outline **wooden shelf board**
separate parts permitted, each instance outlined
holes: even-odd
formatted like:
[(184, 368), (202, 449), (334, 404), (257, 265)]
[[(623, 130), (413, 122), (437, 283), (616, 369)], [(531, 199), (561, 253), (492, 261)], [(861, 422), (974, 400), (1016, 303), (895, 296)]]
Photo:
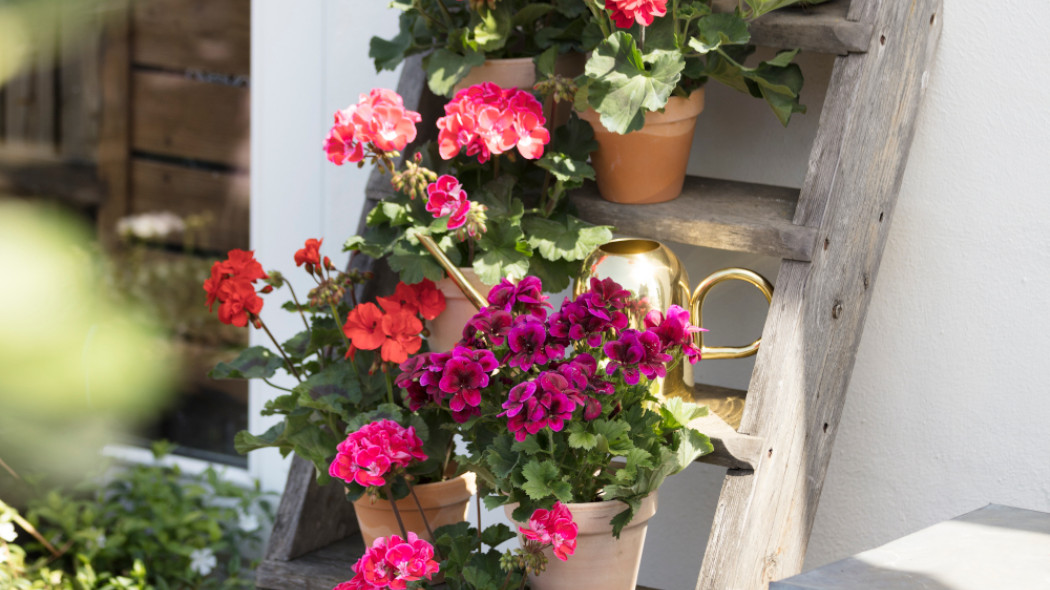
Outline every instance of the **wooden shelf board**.
[(592, 182), (574, 193), (571, 198), (582, 218), (593, 223), (612, 225), (617, 233), (735, 251), (747, 252), (803, 261), (810, 261), (817, 236), (816, 228), (796, 225), (792, 222), (799, 194), (797, 189), (688, 176), (681, 196), (669, 202), (643, 205), (624, 205), (606, 201), (599, 196), (596, 186)]
[[(874, 30), (871, 24), (848, 20), (849, 0), (834, 0), (828, 3), (813, 6), (785, 8), (756, 19), (751, 25), (752, 42), (757, 45), (782, 49), (797, 48), (812, 52), (841, 55), (866, 52)], [(715, 9), (724, 12), (733, 11), (737, 5), (737, 0), (715, 0)]]
[(0, 194), (12, 196), (29, 196), (50, 198), (82, 210), (89, 210), (98, 207), (103, 198), (103, 185), (98, 179), (96, 167), (92, 164), (68, 161), (47, 151), (11, 146), (0, 146)]
[(691, 426), (709, 437), (714, 447), (713, 452), (700, 458), (700, 462), (736, 469), (752, 470), (757, 466), (763, 452), (764, 442), (762, 438), (737, 432), (744, 408), (745, 391), (709, 385), (697, 384), (694, 388), (694, 402), (708, 405), (709, 415), (692, 421)]
[(264, 560), (256, 570), (256, 587), (260, 589), (281, 590), (292, 588), (299, 590), (332, 590), (336, 585), (353, 577), (352, 565), (364, 551), (363, 539), (356, 534), (342, 540), (308, 553), (298, 558), (288, 561), (273, 559)]

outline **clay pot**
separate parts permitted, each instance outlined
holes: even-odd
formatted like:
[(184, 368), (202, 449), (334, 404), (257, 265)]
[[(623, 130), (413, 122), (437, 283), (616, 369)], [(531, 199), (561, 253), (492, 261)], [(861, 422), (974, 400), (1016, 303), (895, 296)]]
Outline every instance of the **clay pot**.
[(642, 129), (622, 135), (609, 131), (600, 123), (598, 113), (592, 110), (582, 113), (580, 117), (592, 124), (599, 147), (591, 156), (600, 194), (606, 200), (619, 203), (639, 204), (664, 202), (676, 198), (682, 192), (697, 116), (702, 112), (704, 104), (704, 88), (692, 92), (689, 98), (671, 97), (664, 112), (648, 112)]
[[(442, 526), (466, 521), (469, 509), (469, 501), (477, 490), (475, 474), (469, 472), (452, 479), (434, 483), (415, 485), (414, 489), (432, 530)], [(366, 494), (353, 503), (361, 533), (366, 547), (370, 547), (377, 537), (388, 537), (393, 534), (402, 535), (389, 500), (377, 499), (375, 503)], [(410, 495), (397, 501), (397, 507), (407, 530), (432, 543), (433, 539), (428, 534), (423, 519), (413, 498)]]
[[(438, 317), (429, 322), (430, 335), (427, 339), (431, 352), (448, 352), (461, 339), (464, 326), (477, 312), (476, 308), (450, 279), (446, 277), (436, 283), (437, 288), (444, 294), (446, 302), (446, 308)], [(492, 287), (482, 282), (472, 268), (460, 268), (461, 272), (478, 291), (487, 295)]]
[[(584, 588), (600, 588), (604, 590), (635, 590), (648, 522), (656, 513), (658, 493), (654, 492), (644, 499), (634, 518), (622, 531), (619, 539), (613, 538), (610, 520), (625, 508), (625, 504), (617, 501), (567, 504), (578, 527), (577, 545), (574, 553), (564, 562), (554, 557), (550, 548), (545, 549), (548, 560), (546, 570), (537, 576), (530, 576), (529, 582), (532, 590), (578, 590)], [(516, 505), (505, 505), (505, 511), (509, 519)]]

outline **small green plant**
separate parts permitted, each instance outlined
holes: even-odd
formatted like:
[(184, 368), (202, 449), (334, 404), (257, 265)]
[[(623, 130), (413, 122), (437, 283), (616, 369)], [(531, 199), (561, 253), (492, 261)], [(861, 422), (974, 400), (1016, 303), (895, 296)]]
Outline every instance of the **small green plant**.
[[(257, 488), (247, 490), (224, 480), (211, 467), (198, 476), (184, 473), (176, 466), (155, 464), (110, 471), (101, 481), (86, 482), (71, 489), (56, 489), (38, 495), (29, 502), (24, 518), (8, 504), (0, 503), (0, 587), (22, 590), (50, 589), (67, 590), (188, 590), (253, 588), (251, 573), (255, 564), (245, 555), (256, 555), (261, 551), (262, 534), (273, 510), (266, 495)], [(171, 447), (158, 443), (153, 450), (159, 460)]]

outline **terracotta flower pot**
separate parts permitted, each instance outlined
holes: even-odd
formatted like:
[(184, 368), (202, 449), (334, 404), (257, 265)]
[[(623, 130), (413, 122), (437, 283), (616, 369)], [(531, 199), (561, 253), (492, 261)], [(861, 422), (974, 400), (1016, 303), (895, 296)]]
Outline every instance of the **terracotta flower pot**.
[(609, 131), (600, 123), (598, 113), (591, 110), (580, 115), (593, 126), (599, 149), (591, 154), (599, 191), (603, 198), (612, 202), (638, 204), (666, 202), (675, 198), (682, 192), (697, 116), (702, 112), (704, 104), (704, 88), (692, 92), (689, 98), (672, 97), (663, 112), (648, 112), (643, 129), (622, 135)]
[[(467, 520), (470, 499), (477, 491), (475, 474), (469, 472), (455, 478), (435, 483), (416, 485), (414, 489), (432, 530), (445, 525), (453, 524)], [(389, 500), (379, 499), (373, 504), (369, 496), (363, 496), (353, 503), (362, 536), (366, 547), (370, 547), (377, 537), (388, 537), (393, 534), (402, 535)], [(432, 542), (414, 499), (410, 495), (396, 502), (406, 530), (416, 533), (418, 537)]]
[[(648, 523), (657, 510), (657, 492), (645, 498), (634, 518), (622, 531), (619, 539), (613, 538), (610, 520), (626, 507), (619, 501), (567, 504), (578, 527), (577, 545), (574, 553), (564, 562), (553, 556), (550, 548), (545, 549), (548, 560), (546, 570), (537, 576), (530, 576), (529, 584), (533, 590), (578, 590), (584, 588), (600, 588), (604, 590), (635, 590)], [(505, 505), (505, 511), (509, 519), (516, 505)]]
[[(432, 352), (446, 352), (452, 349), (461, 338), (463, 329), (467, 321), (478, 311), (461, 290), (447, 277), (436, 283), (437, 288), (444, 294), (446, 301), (446, 308), (438, 317), (429, 322), (430, 335), (427, 339)], [(472, 268), (459, 268), (465, 277), (482, 293), (487, 295), (492, 287), (482, 282)]]

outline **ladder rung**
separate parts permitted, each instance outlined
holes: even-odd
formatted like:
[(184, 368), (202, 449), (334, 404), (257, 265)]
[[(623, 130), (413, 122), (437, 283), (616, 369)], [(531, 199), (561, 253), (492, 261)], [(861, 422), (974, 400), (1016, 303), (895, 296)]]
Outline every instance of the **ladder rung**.
[(680, 243), (759, 254), (802, 261), (810, 261), (817, 235), (815, 228), (796, 225), (792, 222), (799, 195), (798, 189), (689, 176), (686, 180), (681, 196), (669, 202), (643, 205), (625, 205), (606, 201), (599, 196), (595, 185), (590, 183), (573, 194), (571, 198), (582, 218), (593, 223), (615, 226), (619, 234), (675, 241)]
[[(873, 31), (871, 24), (847, 20), (849, 0), (834, 0), (827, 3), (813, 6), (784, 8), (755, 20), (750, 27), (753, 44), (776, 48), (799, 48), (805, 51), (839, 55), (867, 52)], [(715, 0), (715, 9), (725, 12), (732, 11), (738, 4), (738, 0)]]
[(742, 415), (746, 392), (739, 390), (708, 385), (699, 384), (694, 387), (694, 401), (708, 406), (710, 410), (708, 416), (696, 419), (689, 425), (710, 437), (714, 449), (712, 453), (699, 459), (700, 462), (712, 464), (730, 468), (751, 470), (757, 466), (763, 451), (764, 441), (759, 437), (740, 433), (735, 430)]

